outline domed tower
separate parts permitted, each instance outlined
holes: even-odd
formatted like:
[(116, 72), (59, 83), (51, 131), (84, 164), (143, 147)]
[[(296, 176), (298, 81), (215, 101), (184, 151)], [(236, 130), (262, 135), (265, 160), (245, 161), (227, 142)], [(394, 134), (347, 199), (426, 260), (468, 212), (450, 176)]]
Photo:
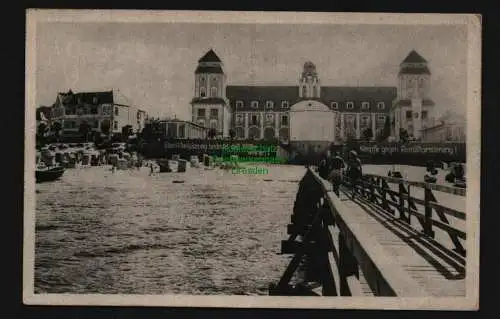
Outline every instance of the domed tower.
[(394, 121), (393, 135), (399, 140), (401, 131), (406, 131), (409, 135), (419, 139), (421, 136), (421, 130), (427, 126), (432, 120), (432, 114), (434, 103), (430, 98), (430, 85), (431, 73), (428, 66), (428, 62), (419, 54), (413, 49), (400, 65), (400, 70), (398, 74), (398, 87), (397, 98), (394, 104), (391, 116)]
[(226, 76), (223, 69), (223, 64), (221, 60), (214, 51), (211, 49), (198, 60), (198, 65), (195, 71), (195, 88), (194, 97), (191, 103), (192, 107), (192, 121), (196, 124), (216, 130), (217, 135), (228, 137), (231, 118), (229, 104), (226, 97)]
[(304, 65), (300, 80), (299, 81), (299, 97), (302, 99), (320, 99), (320, 89), (321, 91), (320, 81), (316, 70), (316, 66), (311, 61), (307, 61)]

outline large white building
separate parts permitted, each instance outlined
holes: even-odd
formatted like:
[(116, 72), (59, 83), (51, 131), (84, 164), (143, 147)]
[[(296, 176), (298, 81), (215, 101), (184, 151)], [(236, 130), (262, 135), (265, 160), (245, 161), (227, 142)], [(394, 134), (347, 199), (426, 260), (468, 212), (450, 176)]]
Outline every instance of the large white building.
[[(430, 73), (426, 61), (417, 52), (411, 51), (401, 64), (397, 80), (397, 87), (342, 87), (323, 86), (316, 66), (311, 62), (305, 62), (296, 86), (276, 86), (254, 85), (244, 86), (228, 85), (222, 61), (213, 50), (209, 50), (199, 61), (195, 73), (195, 90), (192, 102), (192, 121), (200, 125), (215, 129), (219, 136), (227, 137), (231, 128), (235, 130), (238, 139), (261, 139), (266, 140), (279, 139), (297, 143), (301, 141), (318, 142), (314, 149), (332, 142), (344, 141), (348, 139), (363, 139), (366, 135), (374, 139), (383, 130), (387, 120), (394, 137), (399, 140), (399, 134), (403, 129), (418, 138), (431, 115), (435, 103), (429, 98), (430, 84)], [(364, 134), (369, 130), (373, 134)]]

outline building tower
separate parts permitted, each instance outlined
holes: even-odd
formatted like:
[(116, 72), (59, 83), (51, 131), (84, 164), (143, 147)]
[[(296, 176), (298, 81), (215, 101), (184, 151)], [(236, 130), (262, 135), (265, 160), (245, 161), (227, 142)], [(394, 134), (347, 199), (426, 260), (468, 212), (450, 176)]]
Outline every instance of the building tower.
[(398, 76), (397, 97), (393, 105), (391, 113), (391, 120), (394, 124), (392, 127), (392, 135), (399, 141), (401, 133), (405, 131), (416, 139), (421, 138), (421, 130), (429, 125), (432, 120), (432, 113), (434, 106), (434, 102), (429, 98), (430, 90), (430, 81), (431, 73), (428, 67), (428, 62), (413, 49), (400, 65), (400, 69)]
[(302, 99), (320, 99), (320, 94), (321, 88), (319, 78), (316, 70), (316, 66), (310, 61), (308, 61), (304, 64), (303, 71), (301, 77), (299, 81), (299, 97)]
[(231, 116), (229, 103), (226, 97), (226, 76), (223, 69), (223, 63), (214, 51), (211, 49), (198, 60), (198, 65), (195, 71), (195, 88), (194, 97), (191, 102), (192, 108), (192, 121), (196, 124), (216, 130), (218, 136), (229, 137), (229, 130), (231, 123)]

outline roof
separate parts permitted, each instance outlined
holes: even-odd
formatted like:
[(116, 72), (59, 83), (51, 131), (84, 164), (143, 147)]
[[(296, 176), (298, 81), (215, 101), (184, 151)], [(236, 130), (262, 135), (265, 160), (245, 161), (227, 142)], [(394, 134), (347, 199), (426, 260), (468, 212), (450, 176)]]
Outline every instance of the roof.
[(198, 60), (199, 64), (201, 62), (221, 62), (220, 58), (217, 55), (213, 50), (214, 49), (210, 49), (203, 57)]
[[(411, 100), (409, 99), (402, 99), (394, 102), (394, 106), (411, 106)], [(425, 106), (433, 106), (436, 104), (430, 99), (425, 99), (422, 101), (422, 105)]]
[(196, 103), (213, 104), (224, 104), (228, 103), (223, 99), (218, 97), (209, 97), (205, 98), (193, 98), (191, 102), (192, 103)]
[(219, 66), (198, 66), (195, 71), (195, 74), (203, 73), (222, 74), (224, 73), (222, 68)]
[(427, 61), (419, 54), (414, 50), (413, 49), (403, 61), (402, 63), (427, 63)]
[[(95, 104), (95, 105), (99, 104), (108, 103), (113, 104), (114, 100), (113, 91), (97, 92), (90, 92), (74, 93), (70, 90), (66, 93), (59, 93), (59, 95), (62, 99), (62, 104), (79, 104), (79, 101), (84, 104)], [(94, 100), (94, 98), (95, 97), (98, 99)]]
[[(331, 108), (331, 102), (337, 102), (339, 107), (339, 111), (344, 110), (348, 102), (354, 102), (353, 109), (345, 110), (350, 112), (357, 112), (361, 111), (372, 112), (387, 112), (390, 106), (397, 95), (397, 87), (331, 87), (323, 86), (321, 89), (321, 98), (316, 99)], [(274, 101), (274, 110), (288, 110), (288, 107), (282, 108), (281, 101), (288, 101), (290, 107), (303, 99), (299, 97), (299, 86), (230, 86), (226, 87), (226, 95), (230, 102), (232, 109), (236, 111), (260, 111), (265, 110), (266, 101)], [(376, 102), (384, 102), (387, 106), (383, 111), (377, 108)], [(362, 102), (370, 102), (370, 108), (361, 110)], [(258, 101), (260, 106), (256, 109), (251, 107), (251, 101)], [(243, 107), (236, 108), (236, 101), (243, 101)]]
[(292, 112), (312, 111), (323, 112), (328, 112), (332, 113), (332, 110), (327, 106), (319, 101), (315, 100), (303, 100), (293, 105), (293, 107), (289, 110)]
[(41, 115), (42, 112), (47, 120), (51, 118), (51, 110), (52, 108), (48, 106), (41, 106), (36, 109), (36, 121), (40, 121), (42, 120)]
[(426, 66), (422, 66), (424, 67), (402, 67), (399, 72), (399, 74), (405, 74), (416, 75), (425, 74), (430, 75), (431, 73), (428, 67)]

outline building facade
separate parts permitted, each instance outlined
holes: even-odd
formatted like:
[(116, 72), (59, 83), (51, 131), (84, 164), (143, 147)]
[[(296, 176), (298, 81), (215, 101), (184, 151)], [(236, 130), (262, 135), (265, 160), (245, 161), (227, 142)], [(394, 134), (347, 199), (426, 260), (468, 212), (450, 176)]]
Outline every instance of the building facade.
[(400, 130), (406, 130), (416, 137), (421, 137), (421, 130), (429, 125), (435, 103), (430, 98), (430, 72), (426, 61), (416, 51), (411, 51), (400, 65), (400, 70), (397, 76), (398, 85), (394, 87), (371, 86), (367, 87), (323, 86), (316, 66), (311, 61), (305, 62), (296, 86), (280, 86), (250, 85), (246, 86), (228, 85), (222, 62), (214, 51), (210, 50), (199, 60), (195, 73), (195, 90), (192, 102), (192, 121), (199, 125), (215, 129), (220, 137), (228, 137), (230, 128), (234, 130), (237, 139), (298, 141), (340, 142), (352, 139), (375, 139), (384, 129), (387, 124), (392, 134), (398, 141)]
[(52, 107), (52, 122), (60, 122), (62, 129), (62, 135), (74, 135), (78, 133), (81, 124), (85, 122), (89, 124), (93, 132), (112, 134), (121, 133), (123, 127), (130, 125), (133, 132), (140, 132), (144, 127), (144, 122), (146, 118), (146, 112), (123, 102), (116, 91), (74, 93), (70, 90), (66, 93), (58, 93), (56, 101)]
[(392, 106), (391, 119), (391, 135), (399, 140), (402, 132), (406, 131), (407, 135), (416, 139), (422, 139), (422, 130), (433, 125), (435, 104), (430, 97), (430, 85), (431, 73), (428, 67), (428, 62), (421, 56), (417, 52), (413, 50), (400, 65), (400, 70), (398, 74), (398, 92), (397, 97)]
[(464, 117), (449, 113), (439, 119), (436, 124), (425, 128), (422, 131), (422, 140), (428, 142), (459, 142), (466, 143), (466, 122)]
[(191, 122), (177, 119), (157, 119), (159, 120), (151, 119), (147, 119), (145, 125), (146, 127), (150, 127), (152, 133), (156, 136), (161, 136), (165, 138), (180, 139), (205, 139), (207, 135), (208, 128), (196, 124)]

